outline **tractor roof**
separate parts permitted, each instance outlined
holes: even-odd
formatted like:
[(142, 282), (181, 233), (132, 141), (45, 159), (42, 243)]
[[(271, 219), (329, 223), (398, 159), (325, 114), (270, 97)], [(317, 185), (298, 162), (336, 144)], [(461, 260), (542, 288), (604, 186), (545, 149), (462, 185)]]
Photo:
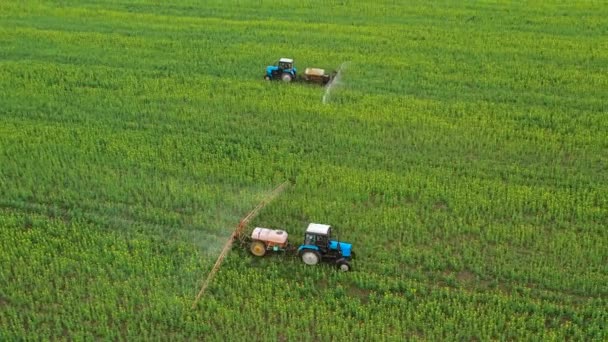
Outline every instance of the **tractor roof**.
[(306, 233), (310, 233), (324, 235), (328, 235), (329, 233), (330, 227), (331, 229), (330, 225), (313, 223), (312, 224), (311, 222), (307, 228)]
[(289, 63), (293, 63), (293, 59), (287, 58), (280, 58), (279, 62)]

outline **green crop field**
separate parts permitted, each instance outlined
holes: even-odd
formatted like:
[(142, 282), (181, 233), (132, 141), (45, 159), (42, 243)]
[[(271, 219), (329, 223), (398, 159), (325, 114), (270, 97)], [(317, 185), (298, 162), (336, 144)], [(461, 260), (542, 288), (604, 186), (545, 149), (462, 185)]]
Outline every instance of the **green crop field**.
[[(408, 1), (150, 0), (0, 1), (0, 340), (207, 340), (211, 341), (450, 340), (608, 340), (608, 6), (599, 2)], [(288, 179), (292, 184), (248, 225), (286, 229), (293, 244), (300, 244), (308, 222), (330, 223), (357, 253), (352, 272), (338, 272), (333, 265), (306, 266), (296, 257), (279, 254), (258, 258), (236, 245), (197, 305), (190, 306), (235, 225), (275, 187)], [(342, 69), (329, 94), (319, 85), (263, 81), (264, 69), (281, 57), (293, 58), (300, 73), (307, 67)]]

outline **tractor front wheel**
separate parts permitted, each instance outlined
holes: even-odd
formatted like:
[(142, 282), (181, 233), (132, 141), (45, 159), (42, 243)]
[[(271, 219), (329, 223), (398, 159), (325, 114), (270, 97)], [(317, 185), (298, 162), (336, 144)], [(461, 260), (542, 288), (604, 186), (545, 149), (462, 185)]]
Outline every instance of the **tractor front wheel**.
[(316, 251), (312, 250), (305, 250), (301, 255), (302, 260), (305, 264), (310, 265), (316, 265), (320, 261), (320, 257), (318, 253)]
[(339, 270), (343, 272), (347, 272), (351, 270), (351, 266), (350, 265), (347, 261), (342, 259), (337, 262), (337, 266)]
[(266, 252), (266, 248), (265, 244), (261, 241), (253, 241), (251, 244), (250, 249), (251, 253), (256, 256), (260, 257), (264, 256)]
[(281, 79), (285, 82), (291, 82), (293, 77), (292, 76), (291, 74), (287, 73), (283, 73), (281, 77)]
[(267, 81), (270, 81), (271, 80), (270, 76), (266, 75), (265, 77), (264, 75), (264, 79)]

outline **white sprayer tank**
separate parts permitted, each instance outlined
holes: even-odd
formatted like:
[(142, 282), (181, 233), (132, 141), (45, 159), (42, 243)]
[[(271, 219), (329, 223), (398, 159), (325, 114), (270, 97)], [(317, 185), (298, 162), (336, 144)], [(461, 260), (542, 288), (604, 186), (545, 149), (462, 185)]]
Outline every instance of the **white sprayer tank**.
[(288, 237), (288, 233), (282, 230), (276, 230), (267, 228), (257, 227), (253, 231), (251, 237), (253, 240), (257, 240), (274, 243), (275, 244), (282, 245), (286, 244)]

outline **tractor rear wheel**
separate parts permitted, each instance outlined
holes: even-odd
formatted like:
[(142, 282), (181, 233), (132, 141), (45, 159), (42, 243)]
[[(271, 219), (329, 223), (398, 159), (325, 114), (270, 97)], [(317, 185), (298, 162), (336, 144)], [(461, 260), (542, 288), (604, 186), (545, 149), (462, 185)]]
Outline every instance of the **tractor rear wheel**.
[(265, 244), (261, 241), (253, 241), (251, 244), (250, 249), (251, 253), (256, 256), (260, 257), (264, 256), (266, 252), (266, 248)]
[(337, 266), (339, 270), (343, 272), (347, 272), (351, 270), (351, 267), (349, 263), (345, 260), (340, 260), (337, 262)]
[(292, 75), (288, 73), (284, 73), (281, 75), (281, 79), (285, 82), (291, 82), (293, 77), (292, 76)]
[(301, 255), (302, 260), (305, 264), (310, 265), (316, 265), (320, 261), (320, 257), (318, 253), (316, 251), (312, 250), (305, 250)]

